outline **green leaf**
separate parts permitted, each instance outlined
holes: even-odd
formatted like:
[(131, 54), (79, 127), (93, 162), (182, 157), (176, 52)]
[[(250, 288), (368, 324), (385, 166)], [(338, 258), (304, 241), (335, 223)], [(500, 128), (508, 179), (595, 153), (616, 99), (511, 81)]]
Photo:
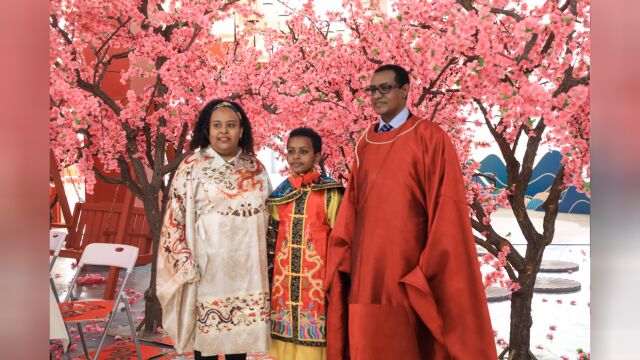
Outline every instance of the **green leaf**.
[(288, 60), (286, 59), (290, 58), (286, 55), (284, 55), (282, 57), (282, 61), (284, 62)]
[(320, 50), (319, 53), (320, 56), (324, 56), (325, 55), (325, 51), (324, 50)]
[(529, 117), (528, 120), (529, 127), (530, 126), (532, 127), (536, 121), (536, 120), (533, 119)]
[(455, 82), (456, 87), (457, 86), (460, 86), (461, 82), (460, 78), (459, 80), (458, 78)]
[(501, 94), (503, 100), (507, 100), (512, 96), (510, 96), (506, 94)]
[(396, 15), (396, 19), (399, 21), (402, 21), (403, 19), (402, 15), (401, 14), (397, 16)]
[(262, 63), (257, 63), (256, 67), (258, 71), (259, 70), (262, 68)]
[(373, 49), (372, 52), (374, 56), (378, 56), (379, 54), (379, 50), (377, 49)]
[(481, 68), (484, 67), (485, 63), (485, 60), (480, 56), (479, 55), (478, 62)]
[(436, 72), (439, 72), (440, 70), (440, 69), (439, 65), (436, 64), (433, 69), (435, 73)]
[(363, 105), (365, 102), (364, 100), (360, 98), (356, 98), (356, 102), (357, 101), (359, 105)]
[(534, 30), (530, 28), (526, 28), (525, 31), (527, 33), (529, 33), (533, 31)]
[(303, 88), (299, 93), (298, 96), (309, 93), (310, 91), (311, 90), (307, 87)]
[(363, 81), (367, 79), (367, 76), (365, 75), (361, 75), (360, 79), (362, 80), (360, 81)]
[(573, 19), (570, 17), (563, 17), (563, 20), (565, 24), (569, 24), (571, 23)]
[(420, 53), (422, 49), (419, 47), (415, 47), (414, 50), (416, 53)]
[(504, 236), (507, 237), (511, 237), (512, 233), (510, 232), (509, 232)]
[(569, 99), (565, 99), (563, 104), (563, 108), (566, 108), (569, 104), (570, 103)]
[(82, 120), (77, 118), (72, 119), (74, 120), (74, 121), (77, 125), (81, 125), (82, 124)]
[(478, 68), (474, 68), (473, 70), (473, 74), (474, 73), (479, 76), (480, 74), (480, 70)]

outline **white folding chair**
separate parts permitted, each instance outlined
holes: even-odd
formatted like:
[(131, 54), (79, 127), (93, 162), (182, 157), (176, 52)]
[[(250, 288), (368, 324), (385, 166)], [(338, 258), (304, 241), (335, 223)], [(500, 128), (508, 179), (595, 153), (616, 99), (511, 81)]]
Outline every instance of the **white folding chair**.
[(64, 244), (67, 234), (68, 233), (57, 230), (50, 230), (50, 251), (54, 252), (50, 262), (50, 271), (51, 271), (58, 256)]
[(50, 251), (53, 252), (52, 257), (50, 261), (50, 272), (49, 277), (50, 283), (56, 302), (59, 303), (59, 299), (51, 273), (56, 260), (64, 244), (67, 234), (67, 233), (57, 230), (50, 230)]
[[(128, 319), (138, 358), (142, 360), (142, 357), (134, 323), (129, 304), (128, 297), (124, 291), (128, 279), (134, 268), (138, 253), (138, 248), (133, 246), (119, 244), (93, 243), (86, 246), (80, 259), (64, 302), (59, 304), (64, 323), (73, 323), (77, 325), (84, 352), (87, 359), (97, 359), (113, 319), (118, 311), (118, 304), (122, 301), (124, 305)], [(115, 300), (92, 299), (79, 301), (70, 301), (73, 290), (80, 272), (84, 265), (114, 266), (127, 270)], [(81, 323), (90, 321), (108, 321), (93, 357), (89, 354)]]

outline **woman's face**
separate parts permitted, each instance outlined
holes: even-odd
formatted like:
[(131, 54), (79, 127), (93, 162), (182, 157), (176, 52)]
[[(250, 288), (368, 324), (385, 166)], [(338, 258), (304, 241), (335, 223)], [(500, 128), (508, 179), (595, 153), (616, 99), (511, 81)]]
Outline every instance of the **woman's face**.
[(220, 107), (211, 114), (209, 129), (209, 139), (211, 148), (214, 150), (226, 160), (233, 158), (238, 153), (239, 141), (243, 133), (243, 129), (240, 125), (240, 115), (228, 107)]

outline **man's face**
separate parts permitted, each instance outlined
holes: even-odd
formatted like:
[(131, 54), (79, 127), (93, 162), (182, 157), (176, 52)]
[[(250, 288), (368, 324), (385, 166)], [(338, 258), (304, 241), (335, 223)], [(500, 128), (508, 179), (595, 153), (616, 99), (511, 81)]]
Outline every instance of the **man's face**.
[(311, 139), (305, 136), (297, 136), (289, 138), (287, 146), (287, 161), (292, 172), (301, 175), (303, 175), (313, 170), (314, 166), (320, 159), (320, 153), (314, 153), (314, 151)]
[[(372, 74), (373, 75), (369, 85), (374, 86), (379, 89), (372, 94), (369, 94), (373, 110), (386, 121), (390, 121), (395, 116), (405, 107), (409, 88), (408, 83), (401, 87), (400, 88), (395, 80), (395, 73), (390, 70)], [(380, 92), (381, 85), (383, 90), (385, 86), (392, 86), (385, 95)]]

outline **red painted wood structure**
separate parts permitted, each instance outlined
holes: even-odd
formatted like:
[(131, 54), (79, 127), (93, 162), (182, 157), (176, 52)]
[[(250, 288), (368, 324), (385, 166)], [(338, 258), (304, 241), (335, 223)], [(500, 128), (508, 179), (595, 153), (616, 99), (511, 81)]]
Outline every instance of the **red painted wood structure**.
[[(138, 247), (139, 253), (136, 265), (143, 265), (151, 263), (153, 259), (153, 252), (151, 231), (143, 208), (134, 207), (135, 198), (129, 190), (125, 191), (123, 202), (116, 202), (114, 197), (113, 202), (80, 202), (76, 203), (73, 214), (71, 213), (57, 163), (52, 152), (50, 152), (51, 175), (58, 195), (58, 199), (65, 223), (52, 223), (50, 227), (66, 227), (68, 231), (64, 248), (60, 251), (60, 256), (79, 260), (85, 247), (91, 243), (115, 243), (131, 245)], [(112, 300), (117, 287), (119, 268), (110, 268), (104, 295), (105, 299)]]

